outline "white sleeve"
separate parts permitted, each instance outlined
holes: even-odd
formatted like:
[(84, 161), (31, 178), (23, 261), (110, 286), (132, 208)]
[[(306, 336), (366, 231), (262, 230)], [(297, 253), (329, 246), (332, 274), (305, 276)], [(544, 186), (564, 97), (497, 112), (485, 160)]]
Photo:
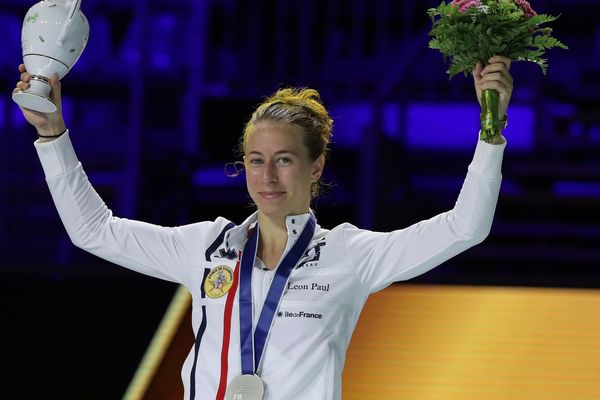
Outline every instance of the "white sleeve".
[(137, 221), (114, 217), (111, 212), (89, 182), (81, 164), (76, 158), (68, 132), (56, 140), (42, 143), (36, 141), (35, 146), (43, 167), (48, 185), (58, 212), (70, 238), (75, 245), (104, 259), (141, 273), (179, 283), (184, 283), (188, 278), (185, 266), (189, 265), (189, 254), (187, 241), (202, 245), (205, 236), (213, 231), (214, 222), (205, 222), (178, 228), (168, 228)]
[(374, 292), (383, 288), (394, 282), (413, 278), (435, 267), (454, 256), (484, 240), (490, 231), (501, 182), (501, 165), (505, 143), (501, 145), (491, 145), (480, 141), (477, 146), (473, 160), (469, 166), (467, 175), (455, 205), (453, 209), (404, 229), (386, 233), (363, 230), (347, 225), (344, 229), (344, 243), (347, 253), (360, 280), (369, 292)]

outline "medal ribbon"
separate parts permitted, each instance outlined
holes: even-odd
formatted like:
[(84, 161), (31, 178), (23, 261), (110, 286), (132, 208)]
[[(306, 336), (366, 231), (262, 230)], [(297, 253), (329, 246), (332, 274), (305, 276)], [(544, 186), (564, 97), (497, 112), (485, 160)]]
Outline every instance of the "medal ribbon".
[(257, 371), (264, 348), (273, 320), (291, 271), (298, 262), (306, 250), (314, 234), (316, 223), (315, 217), (311, 214), (302, 232), (294, 245), (281, 261), (271, 284), (253, 336), (252, 334), (252, 307), (251, 276), (257, 250), (259, 231), (258, 223), (246, 243), (242, 257), (240, 273), (239, 310), (240, 316), (240, 337), (242, 368), (242, 374), (253, 374)]

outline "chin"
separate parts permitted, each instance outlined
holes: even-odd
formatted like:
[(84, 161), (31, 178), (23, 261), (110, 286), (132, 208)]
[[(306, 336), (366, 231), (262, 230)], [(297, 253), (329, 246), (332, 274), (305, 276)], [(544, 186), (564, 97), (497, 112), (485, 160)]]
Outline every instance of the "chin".
[(285, 210), (281, 207), (275, 207), (271, 205), (266, 206), (258, 204), (258, 208), (259, 212), (265, 216), (274, 217), (281, 215), (285, 215), (287, 214)]
[(302, 214), (304, 212), (295, 212), (288, 207), (281, 206), (277, 206), (272, 204), (265, 205), (257, 204), (258, 211), (264, 216), (275, 219), (284, 219), (290, 215)]

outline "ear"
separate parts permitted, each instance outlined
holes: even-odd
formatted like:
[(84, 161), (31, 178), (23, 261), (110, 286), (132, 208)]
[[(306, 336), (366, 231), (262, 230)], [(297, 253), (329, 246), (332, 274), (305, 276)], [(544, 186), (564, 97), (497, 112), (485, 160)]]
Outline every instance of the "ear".
[(313, 182), (317, 182), (320, 178), (322, 174), (324, 167), (325, 161), (325, 157), (324, 155), (320, 155), (313, 163), (313, 167), (311, 175), (311, 178)]

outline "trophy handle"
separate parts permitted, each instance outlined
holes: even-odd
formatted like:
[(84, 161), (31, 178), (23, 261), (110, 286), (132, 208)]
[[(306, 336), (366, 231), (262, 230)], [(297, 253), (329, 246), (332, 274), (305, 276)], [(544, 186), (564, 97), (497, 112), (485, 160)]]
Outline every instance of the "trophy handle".
[(67, 19), (62, 28), (58, 36), (57, 41), (58, 46), (62, 46), (66, 37), (68, 31), (72, 23), (74, 15), (78, 10), (79, 12), (81, 0), (71, 0), (71, 7), (68, 14)]

